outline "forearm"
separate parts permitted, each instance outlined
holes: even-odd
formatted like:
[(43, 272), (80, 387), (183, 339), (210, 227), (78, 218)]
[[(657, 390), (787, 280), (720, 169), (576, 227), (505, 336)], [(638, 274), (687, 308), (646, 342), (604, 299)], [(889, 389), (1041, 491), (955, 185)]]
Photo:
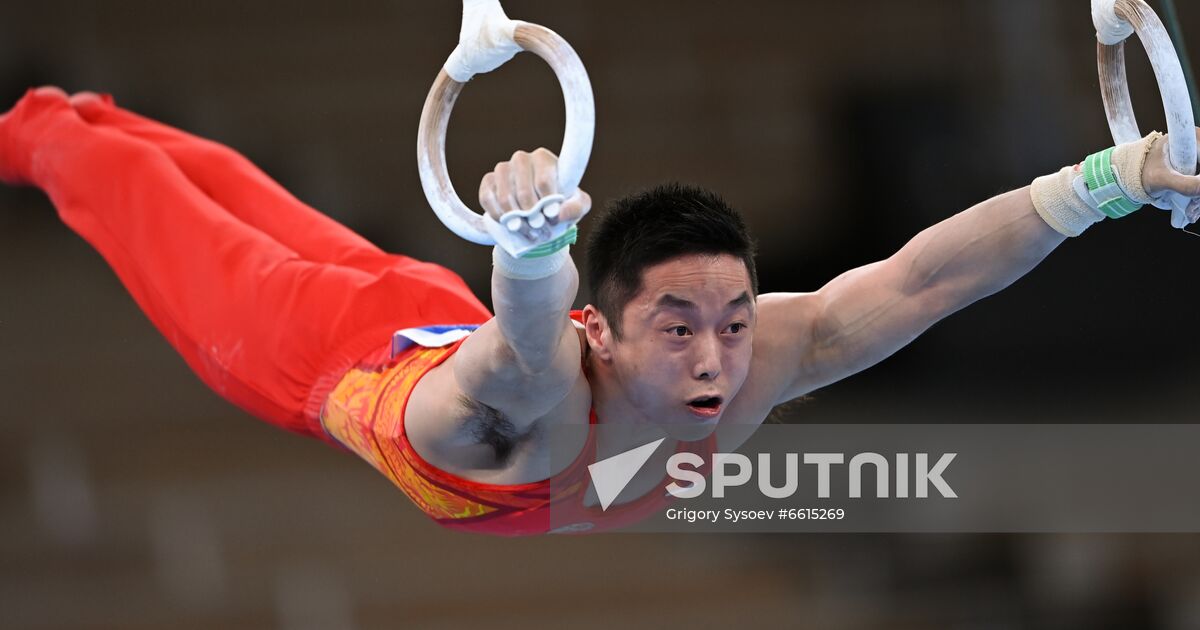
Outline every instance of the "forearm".
[(814, 308), (806, 307), (804, 300), (796, 300), (795, 314), (799, 322), (811, 321), (811, 332), (799, 331), (795, 345), (803, 349), (803, 358), (798, 360), (803, 367), (789, 394), (807, 391), (869, 367), (903, 347), (941, 319), (975, 301), (999, 291), (1027, 273), (1066, 238), (1048, 226), (1034, 208), (1027, 187), (992, 198), (924, 230), (888, 259), (846, 272), (816, 292)]
[(899, 291), (905, 295), (925, 294), (948, 313), (1003, 289), (1035, 267), (1066, 238), (1047, 224), (1034, 208), (1028, 186), (992, 198), (922, 231), (892, 257), (901, 273)]
[(549, 276), (531, 280), (514, 278), (494, 268), (491, 284), (494, 310), (502, 338), (522, 371), (528, 374), (538, 374), (550, 368), (561, 344), (564, 329), (571, 326), (569, 312), (578, 291), (578, 272), (571, 258), (567, 255), (562, 267)]

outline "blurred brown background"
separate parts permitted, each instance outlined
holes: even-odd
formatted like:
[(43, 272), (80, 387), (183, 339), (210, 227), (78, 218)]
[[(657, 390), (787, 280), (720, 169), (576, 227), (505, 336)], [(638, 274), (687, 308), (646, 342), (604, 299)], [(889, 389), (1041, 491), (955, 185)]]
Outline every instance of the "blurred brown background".
[[(151, 327), (95, 252), (58, 222), (46, 197), (34, 189), (0, 190), (0, 628), (484, 628), (763, 625), (821, 628), (1200, 628), (1200, 538), (1193, 535), (610, 536), (502, 540), (440, 531), (369, 467), (330, 448), (255, 422), (206, 390)], [(812, 291), (842, 271), (887, 256), (924, 226), (1111, 144), (1099, 96), (1088, 2), (1025, 0), (698, 3), (651, 0), (579, 3), (506, 0), (508, 15), (548, 25), (571, 41), (589, 69), (597, 103), (597, 142), (583, 185), (598, 202), (669, 178), (717, 189), (744, 212), (759, 241), (763, 291)], [(460, 241), (437, 223), (421, 192), (413, 157), (418, 116), (429, 84), (457, 39), (459, 2), (310, 1), (48, 0), (5, 5), (0, 22), (0, 109), (7, 109), (30, 84), (112, 92), (120, 104), (241, 150), (300, 197), (387, 248), (450, 266), (487, 298), (489, 251)], [(791, 414), (797, 422), (1181, 422), (1196, 416), (1193, 276), (1200, 240), (1170, 229), (1166, 213), (1149, 209), (1066, 244), (1034, 273), (1007, 291), (944, 322), (885, 364), (821, 392)], [(455, 112), (448, 147), (457, 189), (474, 192), (479, 177), (517, 148), (558, 147), (563, 117), (559, 90), (548, 68), (524, 55), (498, 72), (472, 80)], [(1146, 56), (1135, 45), (1129, 52), (1130, 81), (1144, 131), (1164, 123)], [(1200, 9), (1184, 4), (1181, 24), (1200, 48)]]

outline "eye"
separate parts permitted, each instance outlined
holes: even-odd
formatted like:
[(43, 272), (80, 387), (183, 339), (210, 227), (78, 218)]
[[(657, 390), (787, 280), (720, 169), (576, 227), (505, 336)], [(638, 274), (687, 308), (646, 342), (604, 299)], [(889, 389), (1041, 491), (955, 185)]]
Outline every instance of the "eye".
[(730, 331), (735, 334), (743, 331), (748, 327), (746, 324), (738, 322), (740, 323), (734, 323), (729, 326)]
[(673, 335), (679, 337), (683, 337), (689, 335), (691, 331), (687, 327), (682, 325), (671, 327), (668, 331)]

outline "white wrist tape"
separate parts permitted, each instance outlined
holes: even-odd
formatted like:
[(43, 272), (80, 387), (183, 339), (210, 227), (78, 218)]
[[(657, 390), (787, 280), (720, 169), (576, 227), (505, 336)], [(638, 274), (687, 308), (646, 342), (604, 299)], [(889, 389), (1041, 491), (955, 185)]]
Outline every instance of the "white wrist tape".
[(493, 250), (493, 263), (496, 270), (506, 277), (519, 280), (535, 280), (548, 277), (558, 272), (565, 264), (570, 257), (569, 247), (564, 247), (549, 255), (535, 258), (517, 258), (512, 256), (500, 246), (495, 246)]
[(1098, 41), (1106, 45), (1114, 45), (1122, 41), (1134, 33), (1134, 26), (1116, 15), (1115, 8), (1115, 0), (1092, 0), (1091, 5), (1092, 18), (1097, 34)]
[(1090, 155), (1078, 166), (1065, 167), (1056, 173), (1035, 179), (1031, 187), (1031, 198), (1038, 213), (1055, 230), (1067, 236), (1077, 236), (1088, 227), (1106, 217), (1117, 218), (1128, 215), (1147, 203), (1158, 205), (1163, 202), (1150, 196), (1145, 190), (1142, 179), (1144, 164), (1154, 143), (1162, 134), (1152, 132), (1144, 138)]
[(1105, 218), (1105, 214), (1084, 201), (1084, 195), (1077, 194), (1074, 184), (1076, 178), (1082, 180), (1082, 176), (1076, 171), (1074, 166), (1067, 166), (1056, 173), (1040, 177), (1034, 180), (1031, 186), (1031, 196), (1036, 212), (1054, 229), (1065, 236), (1072, 237), (1077, 236), (1089, 227)]
[(502, 65), (522, 50), (514, 40), (515, 28), (520, 22), (509, 19), (500, 4), (499, 0), (463, 0), (463, 20), (458, 44), (445, 63), (444, 69), (451, 78), (461, 83), (467, 82), (476, 74), (489, 72)]

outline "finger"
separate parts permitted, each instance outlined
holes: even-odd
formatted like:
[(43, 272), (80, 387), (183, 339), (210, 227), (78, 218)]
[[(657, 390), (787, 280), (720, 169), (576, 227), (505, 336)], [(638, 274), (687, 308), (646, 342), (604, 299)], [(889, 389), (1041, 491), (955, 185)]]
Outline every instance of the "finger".
[(488, 214), (494, 219), (498, 220), (503, 213), (496, 195), (495, 186), (496, 175), (491, 171), (482, 179), (479, 191), (479, 200), (481, 205)]
[(560, 201), (557, 203), (548, 203), (542, 210), (542, 215), (546, 217), (546, 223), (550, 226), (554, 226), (564, 219), (561, 218), (561, 209), (562, 205)]
[(562, 204), (558, 219), (559, 221), (574, 222), (580, 220), (590, 211), (592, 202), (589, 194), (579, 189), (575, 194), (565, 200)]
[(539, 198), (558, 193), (558, 181), (557, 158), (554, 153), (544, 148), (539, 148), (531, 155), (534, 168), (534, 180), (535, 188)]
[(1194, 175), (1183, 175), (1171, 169), (1162, 174), (1164, 187), (1188, 197), (1196, 197), (1200, 196), (1200, 176)]
[(519, 208), (514, 197), (513, 192), (511, 176), (511, 165), (507, 162), (502, 162), (497, 164), (494, 170), (495, 175), (494, 184), (498, 207), (502, 214)]
[(533, 229), (541, 228), (546, 225), (547, 219), (544, 214), (545, 208), (543, 208), (538, 212), (533, 213), (525, 219)]
[(520, 227), (518, 231), (523, 237), (532, 242), (536, 242), (538, 239), (538, 235), (537, 231), (530, 227), (528, 221), (521, 219), (520, 222)]
[(535, 191), (533, 175), (534, 171), (533, 162), (529, 153), (519, 151), (514, 153), (509, 163), (511, 166), (510, 173), (515, 200), (519, 208), (523, 210), (532, 208), (537, 202), (539, 198)]
[[(557, 194), (559, 189), (558, 182), (557, 157), (550, 151), (544, 148), (539, 148), (533, 153), (534, 173), (534, 184), (540, 199), (547, 196)], [(561, 210), (561, 204), (553, 203), (547, 205), (542, 212), (550, 225), (556, 225), (559, 221), (559, 214)]]

